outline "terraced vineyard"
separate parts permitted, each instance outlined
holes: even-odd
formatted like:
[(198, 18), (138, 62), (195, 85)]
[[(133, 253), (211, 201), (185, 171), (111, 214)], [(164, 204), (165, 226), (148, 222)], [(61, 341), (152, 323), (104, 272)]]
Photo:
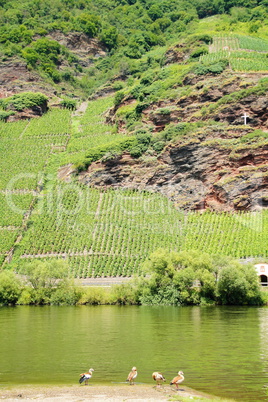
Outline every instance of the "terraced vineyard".
[(212, 45), (211, 44), (209, 54), (200, 57), (200, 62), (205, 65), (219, 62), (221, 60), (228, 60), (229, 64), (233, 71), (244, 72), (266, 72), (268, 69), (268, 61), (267, 57), (268, 47), (268, 42), (261, 39), (244, 36), (240, 36), (232, 36), (214, 37)]
[(145, 260), (150, 253), (159, 247), (177, 250), (186, 250), (195, 249), (213, 254), (222, 254), (242, 258), (247, 257), (268, 256), (265, 235), (268, 230), (268, 212), (230, 214), (206, 212), (201, 215), (196, 213), (187, 213), (175, 209), (171, 202), (159, 194), (142, 191), (111, 189), (99, 189), (87, 187), (73, 180), (67, 183), (57, 178), (58, 167), (98, 147), (121, 140), (124, 136), (114, 133), (114, 129), (104, 124), (103, 114), (112, 103), (111, 97), (89, 102), (87, 112), (79, 117), (72, 117), (69, 111), (56, 109), (41, 118), (25, 122), (0, 124), (0, 141), (3, 157), (0, 163), (2, 181), (0, 191), (0, 263), (7, 265), (10, 259), (18, 272), (25, 261), (36, 259), (65, 258), (69, 264), (69, 272), (73, 277), (102, 276), (128, 276), (134, 273), (141, 273), (140, 263)]

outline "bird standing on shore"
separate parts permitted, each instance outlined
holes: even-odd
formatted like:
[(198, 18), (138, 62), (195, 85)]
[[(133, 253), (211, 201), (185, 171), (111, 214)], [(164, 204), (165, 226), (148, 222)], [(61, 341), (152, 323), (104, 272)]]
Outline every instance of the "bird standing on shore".
[(138, 374), (137, 372), (137, 368), (136, 367), (132, 367), (132, 368), (129, 374), (128, 375), (126, 382), (127, 381), (131, 384), (129, 385), (134, 385), (134, 381)]
[(88, 385), (88, 382), (89, 380), (92, 376), (94, 369), (92, 368), (90, 368), (88, 372), (80, 374), (79, 384), (80, 383), (81, 385), (84, 381), (85, 385)]
[(178, 374), (178, 376), (174, 377), (170, 383), (170, 385), (171, 385), (175, 384), (177, 389), (178, 389), (178, 385), (184, 381), (184, 373), (181, 371), (179, 371)]
[(160, 387), (160, 384), (163, 382), (165, 382), (165, 378), (162, 373), (158, 372), (153, 372), (152, 377), (156, 382), (158, 387)]

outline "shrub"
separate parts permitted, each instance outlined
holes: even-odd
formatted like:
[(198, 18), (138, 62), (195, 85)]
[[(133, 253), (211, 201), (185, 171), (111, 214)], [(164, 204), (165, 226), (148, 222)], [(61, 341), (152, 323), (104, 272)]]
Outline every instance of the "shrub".
[(110, 295), (108, 294), (106, 289), (100, 288), (88, 287), (85, 291), (83, 288), (83, 293), (82, 293), (80, 298), (77, 303), (78, 304), (100, 305), (105, 304), (110, 304)]
[(60, 105), (64, 108), (72, 110), (75, 110), (77, 106), (77, 104), (76, 100), (68, 98), (65, 98), (60, 101)]
[(100, 37), (100, 39), (105, 46), (110, 50), (116, 47), (117, 46), (118, 34), (117, 30), (115, 27), (111, 26), (107, 28), (102, 30)]
[(196, 59), (194, 58), (198, 58), (203, 55), (208, 54), (208, 47), (202, 46), (204, 47), (201, 47), (194, 49), (190, 55), (190, 57)]
[(220, 273), (219, 280), (217, 285), (217, 289), (218, 299), (221, 304), (230, 305), (242, 305), (244, 304), (257, 305), (262, 303), (261, 298), (260, 290), (258, 280), (255, 270), (253, 266), (248, 266), (242, 267), (238, 265), (231, 265), (222, 269)]
[(148, 13), (149, 17), (154, 21), (159, 18), (163, 17), (163, 12), (158, 4), (154, 4), (149, 8)]
[(130, 155), (135, 158), (136, 158), (140, 157), (143, 153), (144, 152), (141, 146), (139, 145), (135, 145), (129, 149)]
[(226, 59), (221, 59), (223, 60), (219, 60), (217, 63), (213, 63), (206, 65), (205, 65), (201, 63), (195, 68), (194, 72), (198, 75), (204, 75), (209, 73), (218, 74), (222, 73), (228, 65), (229, 63), (230, 62)]
[(11, 304), (13, 305), (16, 304), (20, 296), (22, 289), (22, 283), (14, 273), (9, 271), (2, 271), (0, 274), (0, 304), (6, 305)]
[(136, 134), (136, 138), (139, 144), (141, 144), (147, 146), (150, 144), (152, 136), (152, 134), (145, 132), (141, 132), (137, 131)]
[(16, 110), (21, 111), (27, 108), (31, 108), (35, 106), (39, 106), (43, 105), (47, 106), (48, 97), (45, 95), (41, 93), (37, 92), (38, 93), (30, 92), (22, 92), (24, 93), (17, 94), (7, 98), (2, 101), (2, 106), (4, 109), (11, 108)]
[(35, 66), (38, 60), (39, 56), (37, 52), (32, 48), (28, 47), (22, 50), (22, 56), (26, 61), (28, 65)]
[(114, 99), (114, 104), (116, 107), (119, 106), (125, 95), (124, 96), (124, 92), (120, 91), (119, 91), (115, 94)]
[(138, 103), (135, 108), (135, 110), (138, 115), (142, 113), (142, 111), (146, 109), (147, 107), (148, 109), (149, 103), (145, 103), (145, 102), (143, 103)]
[(63, 282), (58, 286), (52, 294), (49, 301), (51, 305), (76, 305), (81, 297), (81, 290), (74, 286), (73, 286), (72, 282)]
[(14, 112), (10, 111), (0, 111), (0, 121), (7, 121), (8, 117), (15, 114)]
[(92, 14), (85, 13), (81, 13), (78, 17), (77, 19), (77, 23), (80, 28), (85, 33), (90, 37), (92, 37), (96, 36), (100, 28), (101, 24), (100, 18)]
[(165, 146), (165, 142), (163, 141), (158, 141), (152, 144), (152, 148), (158, 153), (162, 151), (163, 150)]
[(139, 304), (139, 300), (140, 292), (139, 288), (135, 287), (130, 283), (126, 283), (128, 284), (115, 285), (112, 289), (110, 299), (111, 297), (111, 303), (113, 304), (126, 305), (131, 304), (131, 305), (135, 304)]

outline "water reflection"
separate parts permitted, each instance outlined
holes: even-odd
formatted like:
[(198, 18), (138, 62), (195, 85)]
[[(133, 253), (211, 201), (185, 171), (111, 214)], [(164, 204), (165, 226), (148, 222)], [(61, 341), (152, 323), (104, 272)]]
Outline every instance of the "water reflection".
[(85, 306), (73, 307), (26, 307), (0, 308), (0, 341), (3, 346), (0, 350), (0, 382), (2, 386), (10, 383), (15, 375), (19, 383), (65, 383), (72, 384), (78, 381), (79, 373), (92, 367), (95, 369), (92, 383), (101, 382), (124, 382), (131, 367), (137, 366), (139, 374), (139, 382), (152, 383), (151, 373), (156, 370), (162, 370), (169, 381), (180, 369), (185, 373), (185, 385), (210, 393), (243, 401), (260, 401), (267, 400), (264, 388), (267, 383), (268, 361), (268, 331), (268, 308), (196, 307), (125, 307), (107, 306), (89, 307)]

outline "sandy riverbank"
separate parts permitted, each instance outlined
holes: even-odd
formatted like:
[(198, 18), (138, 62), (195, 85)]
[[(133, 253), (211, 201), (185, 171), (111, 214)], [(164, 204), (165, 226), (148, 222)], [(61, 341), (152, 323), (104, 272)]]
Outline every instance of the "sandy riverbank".
[(204, 395), (186, 387), (180, 387), (179, 392), (167, 385), (157, 389), (154, 385), (136, 385), (132, 386), (126, 385), (94, 385), (92, 384), (87, 386), (79, 386), (75, 385), (71, 386), (19, 386), (8, 387), (0, 390), (0, 399), (7, 401), (11, 401), (32, 400), (50, 402), (54, 401), (56, 402), (71, 401), (80, 402), (84, 401), (125, 402), (142, 402), (146, 401), (151, 402), (169, 401), (172, 396), (177, 395), (187, 397), (192, 396), (204, 396)]

